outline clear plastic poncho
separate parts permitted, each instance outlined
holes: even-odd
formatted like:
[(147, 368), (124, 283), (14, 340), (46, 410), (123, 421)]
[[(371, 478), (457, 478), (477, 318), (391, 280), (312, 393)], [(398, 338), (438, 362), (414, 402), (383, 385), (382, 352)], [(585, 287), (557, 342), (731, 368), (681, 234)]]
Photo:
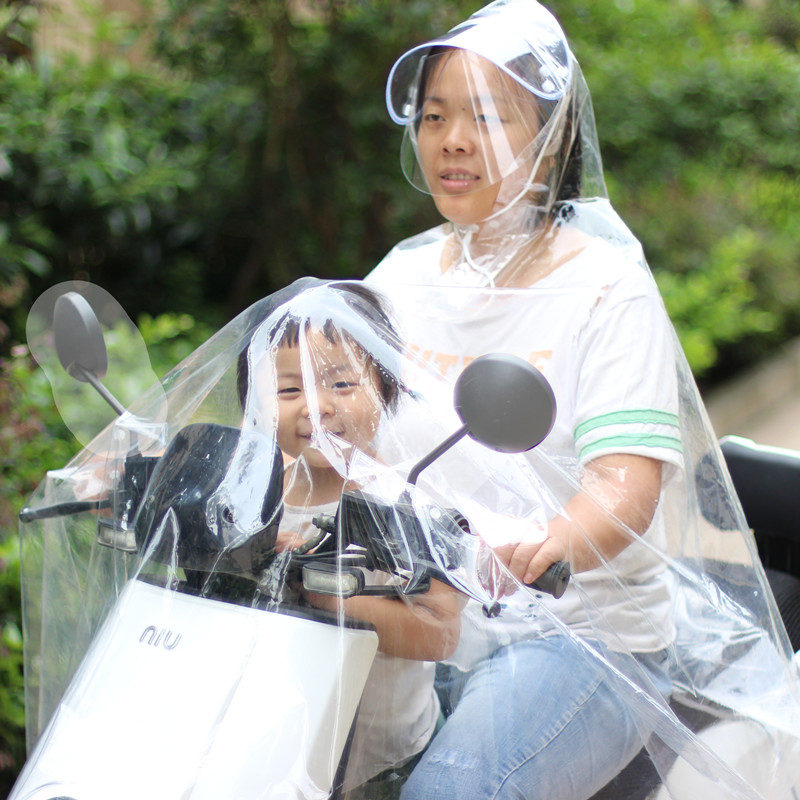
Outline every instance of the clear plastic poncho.
[[(564, 299), (592, 315), (586, 289), (468, 290), (404, 287), (376, 306), (362, 285), (305, 283), (260, 304), (228, 325), (165, 378), (167, 419), (160, 390), (147, 394), (64, 469), (51, 473), (31, 500), (22, 536), (29, 735), (38, 744), (19, 783), (30, 797), (34, 784), (54, 783), (65, 796), (101, 797), (111, 785), (120, 796), (209, 797), (235, 789), (235, 797), (327, 797), (333, 786), (368, 788), (409, 763), (428, 743), (450, 698), (434, 691), (435, 660), (464, 676), (493, 654), (518, 642), (559, 639), (604, 666), (670, 797), (687, 797), (701, 788), (726, 797), (788, 797), (797, 779), (797, 671), (765, 579), (685, 364), (660, 364), (654, 375), (674, 404), (666, 445), (659, 507), (646, 533), (625, 529), (629, 546), (611, 558), (592, 545), (599, 566), (579, 573), (588, 535), (572, 525), (573, 575), (561, 598), (520, 584), (499, 554), (508, 543), (538, 542), (576, 494), (594, 492), (584, 479), (600, 438), (586, 443), (586, 464), (561, 445), (562, 380), (545, 354), (537, 358), (559, 405), (552, 428), (539, 446), (521, 456), (491, 449), (467, 436), (453, 401), (453, 383), (440, 373), (449, 358), (409, 347), (403, 336), (421, 324), (429, 334), (462, 320), (465, 305), (496, 321), (527, 312), (551, 329), (559, 315), (543, 311)], [(702, 712), (730, 738), (732, 729), (758, 757), (756, 773), (743, 776), (674, 710)], [(672, 705), (640, 654), (658, 653), (681, 706)], [(504, 388), (489, 384), (471, 388), (504, 417)], [(599, 492), (592, 501), (599, 517), (615, 518)], [(119, 775), (134, 762), (137, 768), (118, 786)], [(163, 415), (155, 428), (149, 411)]]
[[(403, 243), (362, 283), (300, 282), (250, 308), (184, 361), (66, 467), (49, 475), (31, 500), (22, 532), (28, 719), (32, 756), (11, 798), (32, 797), (45, 784), (70, 797), (200, 797), (384, 798), (435, 773), (430, 756), (481, 778), (494, 772), (512, 745), (496, 735), (514, 719), (516, 740), (556, 720), (569, 703), (572, 674), (592, 670), (614, 694), (605, 739), (627, 727), (626, 754), (606, 758), (600, 737), (586, 750), (564, 754), (551, 784), (520, 786), (521, 796), (566, 798), (591, 767), (599, 797), (791, 799), (800, 789), (800, 703), (797, 665), (705, 412), (639, 245), (606, 200), (590, 102), (580, 71), (556, 22), (533, 1), (494, 3), (448, 37), (403, 56), (386, 92), (407, 132), (409, 175), (434, 198), (451, 223)], [(494, 351), (535, 367), (550, 385), (556, 411), (549, 416), (549, 393), (530, 390), (539, 436), (511, 412), (509, 386), (498, 377), (458, 380), (466, 366)], [(439, 747), (491, 666), (502, 664), (516, 707), (498, 701), (480, 706), (472, 726), (483, 749), (468, 761)], [(432, 149), (461, 160), (429, 169), (425, 125), (439, 126), (468, 107), (481, 134), (474, 159), (469, 136)], [(561, 653), (546, 686), (523, 670), (527, 653), (543, 649)], [(466, 411), (476, 405), (505, 427), (503, 441), (480, 442)], [(570, 580), (544, 591), (541, 568), (568, 562)], [(453, 103), (450, 66), (468, 92)], [(530, 129), (522, 148), (511, 119)], [(535, 123), (522, 105), (533, 96)], [(503, 67), (496, 81), (484, 62)], [(439, 787), (431, 795), (464, 797)]]

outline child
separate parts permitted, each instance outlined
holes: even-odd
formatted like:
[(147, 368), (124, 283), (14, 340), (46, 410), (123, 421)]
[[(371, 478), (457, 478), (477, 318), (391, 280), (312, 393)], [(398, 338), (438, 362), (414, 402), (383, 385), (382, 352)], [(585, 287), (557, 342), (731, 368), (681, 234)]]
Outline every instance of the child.
[[(397, 408), (401, 388), (391, 362), (396, 337), (378, 295), (361, 284), (326, 285), (303, 295), (269, 328), (266, 339), (257, 335), (239, 360), (239, 389), (250, 422), (274, 421), (277, 442), (285, 458), (284, 511), (278, 541), (278, 549), (296, 548), (318, 531), (310, 522), (318, 513), (334, 515), (352, 462), (363, 454), (374, 457), (374, 441), (383, 415)], [(308, 603), (318, 608), (336, 611), (373, 624), (379, 637), (378, 651), (362, 698), (343, 788), (349, 790), (388, 769), (403, 766), (424, 749), (439, 719), (439, 706), (433, 685), (433, 662), (452, 654), (458, 639), (461, 606), (453, 589), (435, 580), (427, 593), (413, 597), (357, 596), (348, 599), (305, 593)], [(246, 389), (249, 380), (257, 403), (250, 402)], [(371, 576), (373, 582), (385, 582), (387, 576)], [(265, 352), (252, 352), (264, 342)]]

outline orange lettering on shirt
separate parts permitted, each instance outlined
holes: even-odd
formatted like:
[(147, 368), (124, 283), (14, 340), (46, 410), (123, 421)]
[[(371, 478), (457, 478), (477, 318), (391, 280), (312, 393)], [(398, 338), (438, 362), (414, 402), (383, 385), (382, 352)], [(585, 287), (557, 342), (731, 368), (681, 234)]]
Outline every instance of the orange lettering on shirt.
[(446, 375), (450, 369), (456, 366), (458, 362), (458, 356), (444, 353), (437, 353), (434, 357), (434, 361), (438, 364), (441, 375)]
[(543, 362), (552, 358), (553, 352), (552, 350), (543, 350), (541, 351), (534, 351), (529, 354), (528, 361), (541, 372), (543, 368)]

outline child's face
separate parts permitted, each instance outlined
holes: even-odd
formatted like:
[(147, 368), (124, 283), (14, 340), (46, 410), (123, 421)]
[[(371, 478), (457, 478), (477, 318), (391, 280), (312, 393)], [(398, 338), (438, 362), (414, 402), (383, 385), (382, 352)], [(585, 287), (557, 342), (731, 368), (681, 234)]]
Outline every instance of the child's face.
[[(376, 368), (358, 347), (339, 341), (331, 342), (321, 333), (313, 332), (304, 335), (296, 346), (283, 345), (278, 348), (276, 356), (278, 419), (277, 442), (283, 453), (295, 458), (304, 455), (310, 467), (331, 467), (314, 441), (320, 428), (342, 439), (363, 451), (369, 452), (379, 423), (382, 405)], [(301, 353), (308, 353), (313, 365), (312, 374), (301, 364)]]
[(522, 187), (531, 167), (526, 158), (519, 166), (515, 161), (539, 131), (531, 108), (524, 109), (518, 101), (520, 92), (512, 80), (483, 58), (463, 50), (454, 50), (440, 57), (427, 82), (417, 137), (420, 164), (439, 211), (448, 220), (464, 225), (480, 223), (495, 211), (499, 193), (504, 181), (514, 180)]

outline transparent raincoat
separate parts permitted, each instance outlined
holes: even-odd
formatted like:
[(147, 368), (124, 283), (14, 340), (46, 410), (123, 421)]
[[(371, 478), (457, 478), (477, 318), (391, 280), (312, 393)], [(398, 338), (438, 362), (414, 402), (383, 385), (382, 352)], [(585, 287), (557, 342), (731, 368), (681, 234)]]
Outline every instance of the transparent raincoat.
[[(583, 749), (549, 756), (551, 779), (514, 776), (516, 797), (591, 797), (634, 757), (633, 780), (596, 797), (791, 799), (800, 789), (800, 702), (797, 664), (694, 383), (638, 243), (606, 199), (588, 91), (558, 23), (534, 1), (494, 3), (443, 38), (410, 51), (393, 68), (386, 94), (393, 119), (406, 126), (406, 174), (433, 197), (449, 224), (399, 244), (362, 284), (303, 280), (251, 307), (192, 354), (105, 430), (65, 468), (49, 474), (29, 503), (22, 529), (28, 723), (32, 756), (11, 798), (67, 797), (326, 798), (334, 791), (357, 798), (404, 796), (467, 797), (440, 777), (447, 763), (474, 784), (507, 768), (507, 755), (533, 731), (562, 726), (584, 673), (611, 692), (604, 731)], [(482, 373), (466, 388), (463, 369), (493, 351), (534, 367), (551, 387), (530, 386), (530, 412), (520, 421), (506, 407), (510, 389), (495, 373)], [(465, 420), (471, 403), (511, 426), (487, 447)], [(472, 736), (451, 743), (447, 731), (475, 698), (491, 698), (472, 711)], [(532, 652), (559, 653), (543, 685), (524, 665)], [(543, 591), (546, 566), (570, 564), (570, 581)], [(514, 719), (513, 741), (499, 737)]]

